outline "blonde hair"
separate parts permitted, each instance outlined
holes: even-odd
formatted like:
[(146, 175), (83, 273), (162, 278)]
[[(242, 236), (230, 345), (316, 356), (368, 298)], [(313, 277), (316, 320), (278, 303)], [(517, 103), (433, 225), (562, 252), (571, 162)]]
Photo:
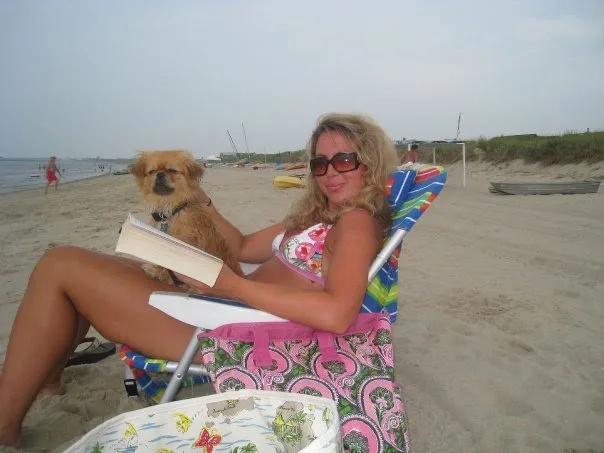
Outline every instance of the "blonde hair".
[(334, 224), (347, 211), (357, 208), (363, 209), (376, 218), (386, 233), (391, 226), (391, 211), (386, 199), (385, 187), (387, 179), (396, 166), (396, 153), (392, 142), (381, 127), (370, 118), (362, 115), (332, 113), (320, 117), (307, 145), (306, 151), (308, 160), (315, 157), (317, 152), (316, 147), (320, 136), (324, 133), (338, 133), (347, 138), (354, 147), (360, 162), (366, 166), (363, 178), (363, 187), (357, 195), (335, 210), (329, 210), (326, 196), (321, 191), (314, 176), (309, 173), (304, 194), (293, 207), (285, 220), (286, 231), (290, 232), (296, 230), (306, 228), (320, 222)]

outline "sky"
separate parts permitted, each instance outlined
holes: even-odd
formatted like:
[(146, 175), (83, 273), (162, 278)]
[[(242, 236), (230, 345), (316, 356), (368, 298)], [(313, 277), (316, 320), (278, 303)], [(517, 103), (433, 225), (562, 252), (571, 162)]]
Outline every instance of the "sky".
[(132, 157), (138, 149), (187, 149), (199, 157), (231, 151), (227, 129), (241, 152), (246, 150), (242, 122), (251, 153), (303, 149), (320, 114), (336, 111), (367, 114), (376, 120), (392, 139), (413, 138), (424, 140), (456, 138), (458, 113), (462, 113), (460, 139), (527, 133), (547, 134), (604, 129), (604, 0), (413, 0), (304, 0), (80, 1), (0, 0), (0, 157)]

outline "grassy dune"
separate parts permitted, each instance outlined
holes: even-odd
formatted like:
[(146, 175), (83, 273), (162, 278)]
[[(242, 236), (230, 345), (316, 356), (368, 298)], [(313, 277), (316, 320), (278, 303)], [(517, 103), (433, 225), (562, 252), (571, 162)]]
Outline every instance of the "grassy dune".
[[(482, 160), (496, 164), (517, 159), (521, 159), (528, 163), (540, 163), (544, 165), (585, 163), (594, 163), (604, 160), (604, 131), (583, 133), (569, 133), (551, 136), (539, 136), (534, 134), (496, 137), (488, 139), (484, 138), (466, 141), (467, 161)], [(273, 163), (278, 162), (283, 163), (300, 162), (305, 159), (305, 150), (298, 150), (265, 155), (252, 153), (249, 157), (251, 161)], [(450, 164), (461, 160), (460, 145), (442, 145), (436, 147), (437, 161), (442, 164)], [(432, 162), (432, 146), (420, 146), (420, 157), (422, 162)], [(223, 156), (223, 162), (233, 162), (239, 159), (234, 156)], [(407, 146), (396, 148), (399, 156), (407, 151)]]
[[(562, 135), (546, 136), (529, 135), (496, 137), (488, 139), (484, 138), (466, 141), (467, 160), (482, 160), (496, 164), (517, 159), (521, 159), (528, 163), (540, 163), (544, 165), (584, 163), (594, 163), (604, 160), (604, 130), (586, 133), (567, 133)], [(437, 160), (442, 163), (452, 163), (461, 159), (460, 146), (437, 146)], [(427, 147), (419, 150), (422, 161), (428, 162), (432, 161), (432, 147)], [(406, 152), (406, 148), (397, 150), (401, 153)]]

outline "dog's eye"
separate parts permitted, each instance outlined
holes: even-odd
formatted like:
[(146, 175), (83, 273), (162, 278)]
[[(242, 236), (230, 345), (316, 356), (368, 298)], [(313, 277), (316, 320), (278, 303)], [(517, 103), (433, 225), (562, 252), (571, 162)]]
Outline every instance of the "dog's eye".
[(172, 168), (166, 170), (166, 171), (171, 174), (176, 174), (178, 171), (175, 169), (170, 169)]
[(148, 175), (152, 175), (152, 174), (156, 173), (157, 170), (153, 169), (151, 171), (150, 169), (147, 173)]

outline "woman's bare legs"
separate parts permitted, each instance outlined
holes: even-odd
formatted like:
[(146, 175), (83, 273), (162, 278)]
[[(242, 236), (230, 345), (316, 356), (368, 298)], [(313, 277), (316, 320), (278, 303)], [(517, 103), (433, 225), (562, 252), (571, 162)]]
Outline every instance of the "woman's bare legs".
[(71, 354), (81, 342), (88, 332), (90, 325), (85, 319), (80, 316), (78, 318), (78, 324), (74, 341), (68, 353), (64, 358), (49, 374), (38, 393), (38, 396), (57, 395), (60, 390), (62, 372)]
[(65, 247), (52, 249), (43, 256), (31, 275), (26, 292), (13, 325), (0, 382), (0, 445), (15, 445), (19, 443), (22, 420), (39, 391), (50, 382), (56, 382), (59, 371), (64, 364), (89, 322), (106, 338), (117, 343), (126, 343), (148, 355), (177, 360), (188, 343), (194, 328), (170, 317), (148, 305), (150, 293), (157, 290), (172, 291), (176, 289), (151, 279), (137, 266), (109, 256), (81, 249)]
[[(61, 382), (61, 376), (66, 363), (73, 352), (85, 337), (89, 330), (90, 326), (89, 322), (80, 315), (78, 317), (78, 324), (76, 336), (68, 354), (64, 358), (49, 375), (39, 392), (38, 396), (54, 395), (59, 393)], [(108, 255), (104, 258), (113, 259), (122, 264), (132, 266), (136, 269), (141, 269), (141, 262), (131, 259), (119, 256), (112, 256)]]

